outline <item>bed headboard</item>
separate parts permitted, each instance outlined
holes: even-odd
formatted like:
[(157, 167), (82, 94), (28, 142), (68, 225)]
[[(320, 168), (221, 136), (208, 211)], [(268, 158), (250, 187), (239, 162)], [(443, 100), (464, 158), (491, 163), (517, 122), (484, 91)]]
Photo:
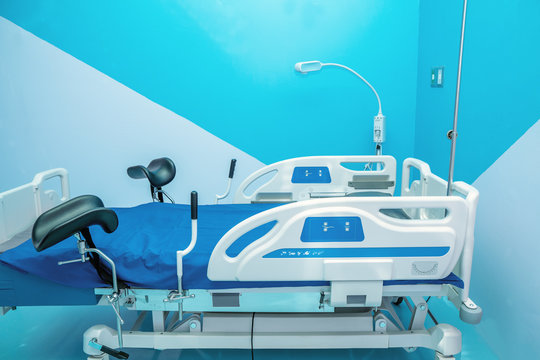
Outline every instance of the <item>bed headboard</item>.
[(387, 193), (391, 195), (394, 193), (396, 177), (396, 160), (391, 156), (314, 156), (289, 159), (268, 165), (253, 173), (241, 183), (234, 197), (234, 203), (271, 202), (291, 202), (316, 198), (343, 196), (351, 193), (375, 191)]
[[(31, 237), (32, 226), (39, 215), (60, 203), (69, 199), (69, 188), (68, 173), (66, 169), (58, 168), (38, 173), (34, 178), (32, 182), (4, 192), (0, 194), (0, 253), (17, 246)], [(59, 177), (61, 182), (61, 197), (56, 191), (44, 188), (43, 184), (50, 179), (55, 177)]]

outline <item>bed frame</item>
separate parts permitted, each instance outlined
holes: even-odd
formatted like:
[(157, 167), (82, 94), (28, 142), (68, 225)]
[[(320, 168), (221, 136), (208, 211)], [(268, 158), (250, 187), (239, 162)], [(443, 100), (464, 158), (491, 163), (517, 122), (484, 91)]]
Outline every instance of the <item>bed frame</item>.
[[(103, 325), (93, 326), (84, 333), (84, 350), (90, 359), (106, 359), (110, 356), (122, 356), (115, 348), (150, 348), (157, 349), (212, 348), (259, 349), (282, 348), (380, 348), (401, 347), (409, 351), (422, 347), (434, 349), (437, 359), (453, 359), (461, 350), (461, 332), (449, 324), (438, 324), (426, 329), (426, 317), (431, 314), (424, 296), (446, 296), (455, 304), (464, 322), (479, 323), (483, 311), (469, 299), (470, 280), (474, 238), (474, 225), (478, 191), (463, 182), (452, 183), (453, 196), (446, 197), (446, 182), (431, 173), (428, 165), (416, 159), (407, 159), (403, 164), (402, 197), (343, 197), (352, 192), (382, 191), (393, 194), (395, 184), (395, 160), (388, 156), (346, 157), (316, 157), (292, 159), (265, 167), (246, 179), (235, 196), (235, 202), (284, 201), (294, 202), (258, 214), (240, 223), (223, 236), (213, 251), (208, 268), (209, 280), (274, 280), (323, 281), (325, 285), (288, 288), (205, 290), (182, 288), (182, 259), (197, 242), (197, 220), (193, 218), (192, 241), (188, 248), (177, 252), (178, 289), (129, 289), (116, 292), (109, 288), (94, 289), (100, 298), (99, 304), (139, 311), (140, 315), (129, 331), (115, 330)], [(66, 170), (53, 170), (45, 175), (38, 175), (31, 184), (0, 194), (3, 227), (0, 233), (0, 246), (13, 246), (41, 212), (69, 196)], [(246, 233), (267, 223), (275, 223), (266, 234), (249, 244), (235, 257), (228, 256), (226, 250)], [(464, 284), (463, 289), (444, 283), (387, 283), (393, 280), (441, 279), (452, 272), (460, 276)], [(62, 197), (42, 191), (40, 183), (53, 176), (62, 178)], [(403, 296), (412, 315), (405, 321), (397, 315), (392, 302)], [(250, 184), (269, 172), (274, 172), (274, 177), (247, 196), (246, 191)], [(141, 325), (148, 314), (152, 315), (153, 331), (141, 331)], [(399, 210), (407, 215), (408, 220), (388, 215), (387, 209)], [(343, 163), (362, 164), (360, 170), (345, 168)], [(419, 179), (411, 180), (412, 168), (419, 170)], [(12, 216), (13, 209), (18, 209), (20, 216)], [(49, 203), (43, 202), (43, 195), (48, 195)]]

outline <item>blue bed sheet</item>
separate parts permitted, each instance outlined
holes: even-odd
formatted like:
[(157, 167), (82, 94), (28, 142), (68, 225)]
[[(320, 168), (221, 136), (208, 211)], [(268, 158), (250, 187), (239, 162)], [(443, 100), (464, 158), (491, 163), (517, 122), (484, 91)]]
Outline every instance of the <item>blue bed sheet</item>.
[[(176, 251), (188, 247), (191, 237), (190, 205), (151, 203), (131, 208), (115, 208), (119, 221), (118, 229), (113, 234), (106, 234), (98, 227), (90, 228), (96, 246), (115, 261), (119, 277), (132, 287), (156, 289), (177, 289), (176, 264)], [(213, 249), (222, 236), (235, 225), (253, 215), (280, 205), (274, 204), (234, 204), (232, 205), (200, 205), (198, 215), (198, 241), (193, 251), (184, 258), (184, 268), (183, 285), (184, 289), (210, 289), (318, 286), (328, 284), (325, 282), (260, 282), (210, 281), (207, 277), (208, 262)], [(76, 263), (57, 266), (58, 261), (75, 259), (79, 257), (75, 238), (70, 238), (39, 253), (35, 250), (30, 240), (0, 255), (0, 262), (7, 264), (21, 271), (27, 272), (64, 285), (83, 288), (91, 288), (107, 286), (98, 276), (90, 263)], [(405, 281), (387, 281), (385, 285), (428, 283), (449, 283), (463, 288), (463, 282), (456, 275), (452, 274), (446, 278), (439, 280)]]

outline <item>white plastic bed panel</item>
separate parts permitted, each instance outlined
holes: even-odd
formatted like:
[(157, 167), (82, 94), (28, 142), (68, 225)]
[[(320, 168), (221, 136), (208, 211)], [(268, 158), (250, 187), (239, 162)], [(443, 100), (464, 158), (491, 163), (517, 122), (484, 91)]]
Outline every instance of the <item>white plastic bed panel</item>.
[[(452, 270), (460, 257), (464, 245), (468, 219), (468, 206), (464, 199), (457, 197), (417, 197), (395, 198), (367, 197), (363, 198), (342, 198), (320, 199), (283, 205), (255, 215), (237, 225), (223, 236), (214, 249), (209, 262), (208, 276), (211, 280), (268, 281), (308, 281), (343, 280), (352, 281), (405, 279), (440, 279), (446, 277)], [(333, 219), (349, 222), (359, 217), (364, 239), (355, 241), (324, 240), (324, 234), (314, 241), (302, 239), (306, 223), (315, 224), (309, 231), (321, 234), (340, 229), (330, 229)], [(399, 209), (404, 208), (443, 208), (449, 211), (444, 219), (415, 219), (407, 220), (394, 218), (381, 213), (380, 209)], [(273, 221), (277, 222), (270, 231), (244, 248), (236, 257), (229, 257), (225, 252), (235, 241), (253, 229)], [(351, 228), (352, 224), (343, 223), (334, 227)]]
[(390, 156), (313, 156), (289, 159), (268, 165), (253, 173), (241, 183), (234, 197), (234, 203), (269, 202), (290, 202), (324, 197), (343, 196), (349, 193), (358, 192), (375, 191), (387, 193), (391, 195), (394, 193), (396, 177), (396, 160)]
[[(17, 246), (31, 237), (31, 230), (34, 223), (38, 216), (44, 212), (60, 203), (69, 199), (69, 189), (68, 174), (66, 170), (58, 168), (39, 173), (35, 176), (32, 182), (8, 191), (0, 193), (0, 253)], [(56, 191), (44, 189), (43, 183), (54, 177), (59, 177), (61, 181), (62, 196), (60, 197)]]

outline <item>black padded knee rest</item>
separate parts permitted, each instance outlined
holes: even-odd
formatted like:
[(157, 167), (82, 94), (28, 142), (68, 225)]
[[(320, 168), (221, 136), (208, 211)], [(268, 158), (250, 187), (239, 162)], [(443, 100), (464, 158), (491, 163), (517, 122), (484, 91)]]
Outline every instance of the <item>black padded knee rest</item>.
[(105, 208), (102, 201), (98, 197), (91, 195), (83, 195), (67, 201), (47, 211), (40, 215), (33, 226), (32, 235), (33, 244), (38, 252), (48, 248), (93, 225), (99, 225), (106, 233), (112, 233), (118, 226), (118, 219), (116, 213), (112, 210)]

